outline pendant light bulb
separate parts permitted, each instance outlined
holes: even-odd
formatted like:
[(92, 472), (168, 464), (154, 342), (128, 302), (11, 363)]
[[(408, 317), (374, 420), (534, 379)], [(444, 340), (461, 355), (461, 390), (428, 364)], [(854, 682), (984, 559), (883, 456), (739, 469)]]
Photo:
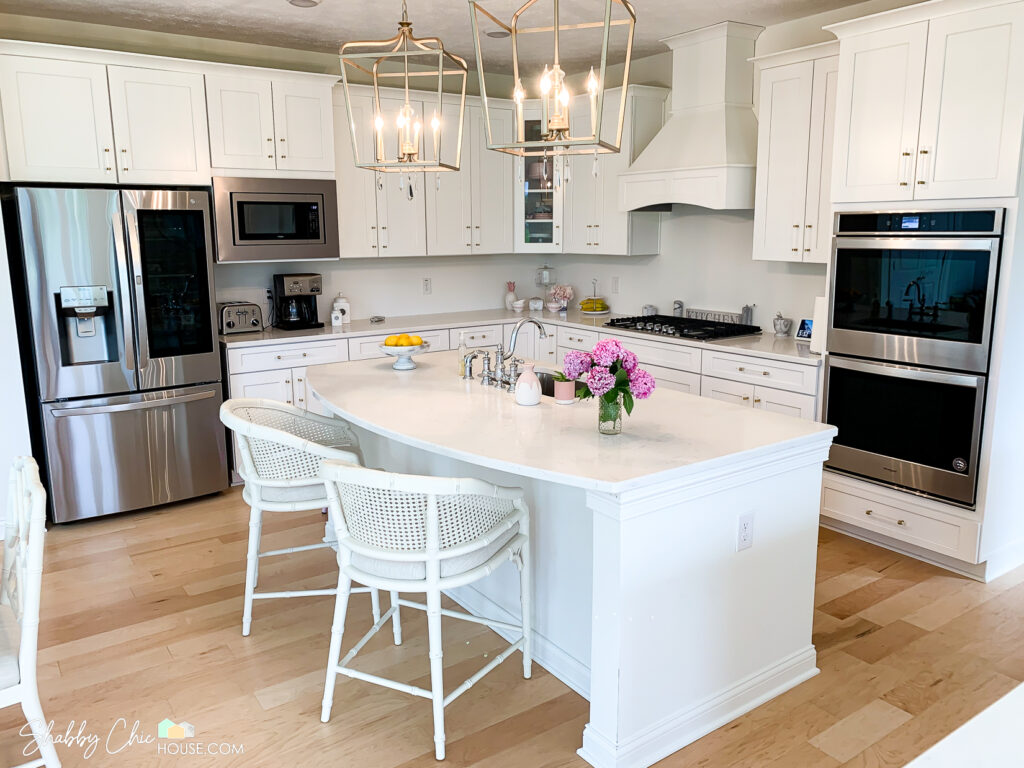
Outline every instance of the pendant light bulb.
[(599, 89), (599, 82), (594, 72), (593, 67), (591, 67), (586, 83), (588, 93), (592, 96), (596, 96)]
[(525, 98), (525, 92), (522, 85), (521, 80), (517, 79), (515, 87), (513, 94), (513, 98), (514, 102), (518, 105), (522, 105)]
[(540, 87), (541, 93), (545, 96), (547, 96), (551, 90), (552, 84), (552, 79), (551, 74), (546, 64), (540, 80)]
[(439, 130), (441, 123), (435, 111), (432, 117), (431, 122), (432, 131), (436, 132)]
[(567, 88), (563, 86), (559, 94), (558, 99), (560, 104), (564, 107), (569, 105), (570, 101), (570, 96), (569, 92)]

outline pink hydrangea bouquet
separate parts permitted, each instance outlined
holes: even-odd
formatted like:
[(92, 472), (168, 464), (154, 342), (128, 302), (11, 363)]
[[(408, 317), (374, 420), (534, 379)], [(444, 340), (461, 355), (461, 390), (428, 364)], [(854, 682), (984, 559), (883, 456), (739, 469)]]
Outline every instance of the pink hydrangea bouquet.
[(623, 347), (619, 341), (612, 339), (605, 339), (598, 342), (590, 353), (573, 350), (566, 353), (563, 365), (564, 374), (567, 379), (576, 381), (576, 395), (582, 399), (597, 398), (599, 405), (599, 430), (606, 434), (617, 434), (621, 429), (621, 413), (624, 408), (627, 415), (631, 414), (636, 399), (648, 399), (655, 389), (655, 381), (649, 372), (639, 367), (637, 356)]

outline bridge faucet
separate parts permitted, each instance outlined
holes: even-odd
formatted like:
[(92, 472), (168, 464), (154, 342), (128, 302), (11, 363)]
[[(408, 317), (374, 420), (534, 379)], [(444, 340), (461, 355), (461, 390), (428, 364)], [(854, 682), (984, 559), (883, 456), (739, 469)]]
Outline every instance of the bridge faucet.
[(509, 348), (507, 352), (503, 352), (499, 344), (499, 356), (503, 362), (513, 357), (516, 347), (519, 332), (522, 327), (528, 324), (533, 324), (539, 329), (539, 338), (544, 339), (548, 336), (543, 324), (534, 317), (524, 317), (517, 322), (512, 331), (509, 342)]

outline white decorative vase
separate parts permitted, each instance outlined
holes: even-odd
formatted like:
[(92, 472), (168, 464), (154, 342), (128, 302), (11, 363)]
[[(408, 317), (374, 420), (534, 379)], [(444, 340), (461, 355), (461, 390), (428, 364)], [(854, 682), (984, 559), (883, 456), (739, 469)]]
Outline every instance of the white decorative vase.
[(517, 300), (516, 295), (514, 291), (508, 291), (505, 296), (504, 302), (506, 310), (510, 311), (514, 311), (513, 303)]
[(524, 364), (523, 371), (517, 379), (515, 387), (515, 396), (517, 404), (525, 406), (534, 406), (540, 403), (542, 394), (540, 382), (535, 372), (533, 364)]

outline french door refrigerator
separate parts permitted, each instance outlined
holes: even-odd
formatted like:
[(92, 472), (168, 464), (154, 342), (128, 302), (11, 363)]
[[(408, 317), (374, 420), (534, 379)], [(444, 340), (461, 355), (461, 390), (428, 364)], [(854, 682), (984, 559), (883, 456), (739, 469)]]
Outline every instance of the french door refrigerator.
[(24, 292), (16, 308), (35, 452), (42, 452), (55, 522), (64, 522), (139, 509), (219, 491), (227, 486), (225, 436), (217, 414), (222, 401), (220, 358), (215, 333), (209, 192), (201, 190), (174, 190), (8, 186), (2, 196), (14, 286), (23, 280)]

